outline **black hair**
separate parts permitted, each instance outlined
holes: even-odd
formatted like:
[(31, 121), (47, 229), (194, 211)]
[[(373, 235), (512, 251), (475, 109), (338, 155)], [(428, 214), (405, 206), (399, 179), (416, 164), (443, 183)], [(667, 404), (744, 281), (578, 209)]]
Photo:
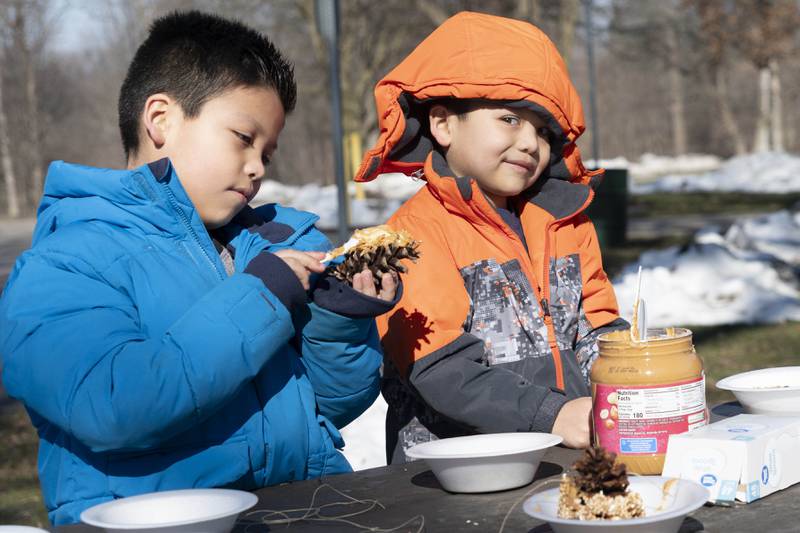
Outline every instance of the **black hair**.
[(555, 136), (554, 131), (554, 125), (558, 126), (556, 121), (552, 117), (550, 113), (540, 106), (522, 101), (491, 100), (478, 98), (472, 98), (462, 99), (450, 97), (431, 99), (428, 109), (436, 105), (441, 105), (451, 113), (456, 115), (459, 120), (466, 120), (466, 114), (489, 104), (511, 107), (522, 108), (527, 108), (538, 114), (547, 124), (547, 131), (548, 143), (553, 144)]
[(429, 109), (436, 105), (441, 105), (449, 112), (456, 115), (461, 120), (466, 120), (466, 114), (480, 107), (481, 104), (486, 102), (486, 100), (476, 99), (465, 99), (450, 97), (432, 99), (429, 103)]
[(296, 86), (292, 66), (267, 37), (241, 23), (198, 11), (173, 13), (155, 20), (145, 41), (139, 46), (130, 65), (120, 91), (118, 106), (119, 126), (126, 158), (136, 153), (140, 145), (139, 134), (140, 119), (147, 97), (157, 93), (166, 93), (177, 101), (185, 115), (190, 118), (198, 115), (204, 103), (228, 90), (239, 87), (267, 87), (275, 90), (287, 114), (294, 109), (296, 101)]

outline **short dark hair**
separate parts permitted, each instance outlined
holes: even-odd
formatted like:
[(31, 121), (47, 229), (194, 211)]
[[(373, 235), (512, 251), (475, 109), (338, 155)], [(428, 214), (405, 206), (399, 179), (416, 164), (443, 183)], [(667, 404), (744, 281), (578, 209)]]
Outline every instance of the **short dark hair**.
[(119, 126), (126, 158), (136, 153), (140, 145), (139, 132), (140, 117), (148, 97), (157, 93), (166, 93), (176, 100), (187, 117), (197, 117), (204, 103), (230, 89), (241, 87), (265, 87), (275, 89), (286, 114), (293, 110), (296, 102), (296, 86), (292, 66), (267, 37), (241, 23), (198, 11), (188, 11), (169, 14), (154, 21), (148, 36), (135, 53), (120, 91), (118, 106)]
[(465, 99), (450, 97), (444, 97), (431, 100), (430, 107), (437, 105), (443, 106), (449, 112), (456, 115), (461, 120), (466, 120), (466, 114), (480, 107), (480, 104), (486, 102), (486, 100), (476, 99)]

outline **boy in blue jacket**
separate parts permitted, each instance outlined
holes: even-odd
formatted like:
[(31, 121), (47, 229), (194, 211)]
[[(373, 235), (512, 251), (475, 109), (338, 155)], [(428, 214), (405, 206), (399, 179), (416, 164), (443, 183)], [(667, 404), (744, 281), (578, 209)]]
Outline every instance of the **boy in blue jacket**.
[(237, 22), (195, 12), (173, 14), (156, 21), (130, 65), (119, 99), (119, 122), (128, 164), (126, 170), (97, 169), (54, 161), (49, 170), (31, 248), (18, 259), (0, 300), (0, 349), (7, 392), (24, 402), (40, 437), (39, 472), (46, 507), (54, 525), (75, 523), (84, 509), (107, 500), (148, 492), (193, 487), (251, 488), (352, 470), (338, 449), (344, 445), (338, 430), (363, 412), (378, 395), (381, 355), (373, 317), (394, 306), (398, 283), (393, 275), (384, 274), (377, 291), (369, 270), (356, 275), (351, 286), (325, 275), (321, 259), (331, 243), (314, 227), (315, 215), (271, 204), (254, 210), (249, 207), (297, 95), (292, 68), (265, 37)]

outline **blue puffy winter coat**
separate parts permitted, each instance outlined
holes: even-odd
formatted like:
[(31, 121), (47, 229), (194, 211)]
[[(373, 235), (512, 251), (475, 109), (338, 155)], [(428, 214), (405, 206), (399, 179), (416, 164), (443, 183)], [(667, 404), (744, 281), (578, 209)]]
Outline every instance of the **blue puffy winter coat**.
[(381, 354), (373, 319), (350, 319), (311, 303), (294, 317), (258, 277), (242, 272), (249, 261), (262, 250), (326, 250), (330, 243), (314, 226), (317, 216), (272, 204), (258, 209), (263, 224), (247, 229), (232, 223), (227, 228), (235, 254), (235, 273), (228, 276), (211, 239), (167, 160), (158, 171), (156, 165), (129, 170), (103, 170), (57, 162), (50, 166), (31, 249), (19, 257), (0, 300), (0, 352), (4, 385), (10, 395), (23, 400), (40, 437), (39, 472), (44, 499), (54, 525), (77, 522), (81, 511), (94, 504), (139, 493), (190, 487), (231, 487), (251, 489), (275, 483), (350, 471), (350, 465), (337, 449), (344, 445), (338, 430), (365, 410), (378, 395)]

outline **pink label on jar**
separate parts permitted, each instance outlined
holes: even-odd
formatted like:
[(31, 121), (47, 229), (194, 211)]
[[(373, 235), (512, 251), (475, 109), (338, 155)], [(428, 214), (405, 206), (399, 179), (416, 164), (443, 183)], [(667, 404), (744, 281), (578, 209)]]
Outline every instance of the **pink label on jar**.
[(681, 433), (706, 425), (705, 376), (698, 379), (654, 386), (633, 386), (596, 384), (593, 402), (593, 418), (598, 444), (611, 451), (628, 455), (645, 454), (665, 454), (669, 435)]

